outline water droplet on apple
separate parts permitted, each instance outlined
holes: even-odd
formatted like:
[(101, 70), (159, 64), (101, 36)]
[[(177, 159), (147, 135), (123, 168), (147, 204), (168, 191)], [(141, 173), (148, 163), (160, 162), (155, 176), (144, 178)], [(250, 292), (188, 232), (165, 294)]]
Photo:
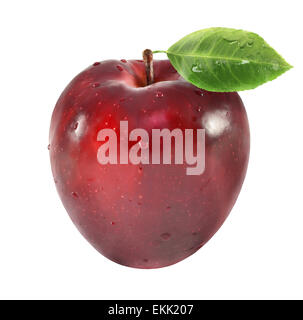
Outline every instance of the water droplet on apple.
[(100, 83), (95, 83), (91, 86), (94, 88), (96, 88), (100, 86)]
[(76, 192), (72, 192), (71, 194), (73, 198), (78, 199), (79, 197), (79, 196)]
[(52, 145), (48, 144), (47, 149), (50, 150), (51, 146)]
[(118, 66), (115, 67), (120, 71), (120, 72), (124, 70), (123, 69), (122, 67), (118, 65)]
[(163, 233), (162, 235), (161, 233), (161, 238), (164, 240), (169, 240), (171, 238), (171, 234), (167, 233)]
[(159, 98), (164, 96), (163, 92), (159, 91), (156, 92), (156, 97), (158, 97)]
[(195, 90), (195, 93), (199, 96), (203, 96), (204, 95), (202, 91), (203, 90)]
[(100, 65), (100, 62), (95, 62), (93, 65), (93, 66), (97, 66)]
[(127, 61), (128, 60), (124, 59), (119, 60), (124, 63), (127, 63)]
[(201, 106), (198, 106), (196, 110), (198, 111), (196, 112), (201, 112), (202, 108)]
[(110, 223), (111, 225), (115, 225), (115, 222), (111, 221)]
[(76, 122), (73, 127), (73, 128), (75, 131), (78, 127), (78, 122)]

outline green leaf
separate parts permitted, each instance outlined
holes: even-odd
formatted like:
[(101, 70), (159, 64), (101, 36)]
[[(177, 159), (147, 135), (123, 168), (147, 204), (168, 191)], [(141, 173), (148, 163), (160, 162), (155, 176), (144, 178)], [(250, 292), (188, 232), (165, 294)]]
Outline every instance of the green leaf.
[(274, 79), (292, 67), (272, 48), (261, 37), (254, 33), (241, 30), (226, 28), (209, 28), (192, 33), (183, 38), (169, 48), (166, 52), (171, 62), (174, 67), (182, 77), (196, 86), (210, 91), (225, 92), (238, 91), (252, 89), (266, 82)]

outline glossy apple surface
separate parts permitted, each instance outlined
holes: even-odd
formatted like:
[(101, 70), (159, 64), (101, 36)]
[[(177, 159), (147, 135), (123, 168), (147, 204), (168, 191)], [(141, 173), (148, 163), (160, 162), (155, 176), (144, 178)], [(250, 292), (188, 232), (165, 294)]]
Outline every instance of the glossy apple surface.
[[(111, 260), (123, 265), (140, 268), (157, 268), (171, 265), (188, 257), (204, 245), (220, 227), (228, 215), (236, 200), (241, 188), (247, 168), (249, 153), (249, 129), (247, 117), (242, 101), (237, 93), (218, 93), (201, 90), (182, 79), (173, 68), (168, 60), (154, 61), (155, 82), (147, 87), (144, 63), (139, 60), (110, 60), (94, 64), (75, 77), (60, 96), (53, 113), (50, 131), (50, 154), (52, 170), (57, 189), (63, 203), (70, 217), (81, 233), (98, 251)], [(97, 134), (103, 128), (115, 129), (119, 138), (119, 124), (121, 120), (128, 120), (129, 129), (142, 128), (151, 133), (152, 128), (185, 129), (193, 129), (204, 128), (206, 133), (205, 170), (202, 175), (186, 175), (186, 165), (150, 165), (115, 164), (101, 165), (97, 160), (97, 152), (102, 142), (97, 141)]]

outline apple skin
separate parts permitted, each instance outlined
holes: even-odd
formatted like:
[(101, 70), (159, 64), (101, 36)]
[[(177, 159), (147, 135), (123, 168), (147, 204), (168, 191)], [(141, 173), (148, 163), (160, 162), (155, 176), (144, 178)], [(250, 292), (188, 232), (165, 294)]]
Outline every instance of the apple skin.
[[(168, 60), (154, 61), (154, 84), (146, 86), (145, 66), (142, 60), (109, 60), (94, 64), (75, 77), (60, 96), (52, 116), (50, 132), (50, 156), (52, 170), (58, 192), (70, 217), (83, 236), (104, 256), (122, 265), (139, 268), (158, 268), (174, 264), (191, 255), (204, 245), (222, 225), (236, 201), (246, 174), (249, 155), (249, 126), (243, 103), (237, 93), (219, 93), (202, 90), (185, 81), (175, 70)], [(121, 120), (129, 120), (129, 129), (142, 128), (151, 133), (152, 128), (185, 129), (195, 129), (202, 128), (206, 129), (205, 172), (201, 175), (186, 175), (186, 165), (146, 165), (116, 164), (100, 165), (97, 160), (97, 151), (102, 143), (97, 141), (97, 133), (103, 128), (115, 128), (119, 139), (119, 124)]]

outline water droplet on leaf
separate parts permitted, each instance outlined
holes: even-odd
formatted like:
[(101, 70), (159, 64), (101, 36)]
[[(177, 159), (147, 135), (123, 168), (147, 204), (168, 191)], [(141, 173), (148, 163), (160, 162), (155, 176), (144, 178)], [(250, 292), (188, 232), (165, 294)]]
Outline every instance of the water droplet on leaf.
[(279, 71), (279, 64), (278, 63), (274, 63), (273, 66), (273, 70), (277, 71), (278, 69)]
[(192, 71), (196, 73), (199, 73), (203, 71), (200, 65), (193, 65), (192, 67)]
[(249, 41), (248, 39), (247, 46), (252, 47), (254, 43), (254, 40), (250, 39)]

